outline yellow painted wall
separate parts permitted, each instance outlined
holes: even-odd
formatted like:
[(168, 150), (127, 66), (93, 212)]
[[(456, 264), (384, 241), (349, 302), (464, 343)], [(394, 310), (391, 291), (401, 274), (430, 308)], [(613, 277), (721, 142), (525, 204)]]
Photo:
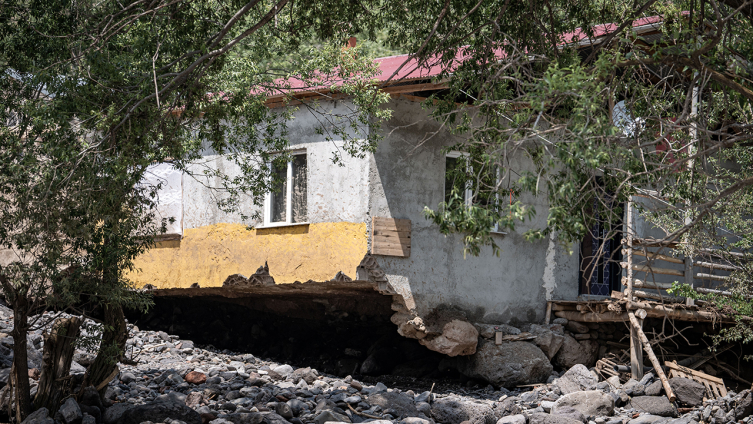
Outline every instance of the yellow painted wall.
[(127, 275), (137, 288), (149, 283), (159, 288), (185, 288), (196, 282), (202, 287), (221, 286), (228, 276), (237, 273), (248, 277), (267, 261), (272, 276), (278, 284), (309, 281), (330, 281), (339, 270), (354, 279), (357, 266), (367, 252), (367, 232), (365, 223), (320, 223), (298, 226), (248, 230), (244, 224), (220, 224), (185, 230), (181, 241), (163, 241), (135, 260), (137, 270)]

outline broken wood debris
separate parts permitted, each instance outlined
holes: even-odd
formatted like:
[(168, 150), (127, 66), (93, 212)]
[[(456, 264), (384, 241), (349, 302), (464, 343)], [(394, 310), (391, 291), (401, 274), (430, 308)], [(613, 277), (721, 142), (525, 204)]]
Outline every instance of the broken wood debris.
[(707, 397), (716, 399), (727, 395), (727, 390), (723, 380), (720, 378), (712, 376), (708, 374), (679, 365), (675, 361), (669, 362), (669, 361), (664, 364), (669, 369), (670, 376), (671, 378), (678, 377), (690, 379), (702, 384), (705, 385)]

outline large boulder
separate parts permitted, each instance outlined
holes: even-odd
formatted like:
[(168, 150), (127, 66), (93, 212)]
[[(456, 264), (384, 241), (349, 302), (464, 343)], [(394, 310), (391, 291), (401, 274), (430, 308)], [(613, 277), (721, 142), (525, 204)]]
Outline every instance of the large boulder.
[(609, 395), (599, 390), (594, 390), (590, 391), (582, 391), (569, 393), (559, 398), (554, 404), (552, 408), (552, 413), (557, 415), (558, 409), (572, 407), (587, 417), (592, 416), (612, 416), (614, 409), (614, 399)]
[(384, 409), (393, 409), (402, 417), (417, 416), (418, 414), (413, 398), (403, 393), (391, 392), (380, 392), (369, 395), (367, 400), (369, 404), (373, 406), (376, 405)]
[(690, 379), (684, 378), (677, 377), (669, 379), (669, 383), (678, 401), (694, 407), (702, 404), (706, 390), (704, 385)]
[(56, 422), (51, 418), (49, 416), (49, 412), (47, 408), (43, 407), (27, 416), (26, 420), (23, 420), (21, 424), (53, 424)]
[(582, 412), (570, 406), (562, 406), (554, 410), (553, 408), (550, 413), (555, 415), (567, 417), (581, 422), (586, 424), (587, 419)]
[(476, 351), (479, 334), (478, 330), (469, 322), (455, 319), (446, 323), (443, 328), (441, 334), (427, 337), (419, 340), (420, 343), (429, 349), (452, 357), (457, 356), (471, 355)]
[(140, 405), (129, 408), (124, 411), (117, 422), (120, 424), (139, 424), (146, 421), (156, 422), (157, 423), (164, 422), (168, 418), (182, 421), (188, 424), (202, 424), (202, 418), (198, 413), (184, 404), (173, 402), (154, 402), (148, 404)]
[(78, 404), (74, 398), (69, 397), (60, 407), (55, 415), (55, 420), (61, 422), (65, 424), (77, 424), (81, 423), (83, 416), (82, 412)]
[(748, 416), (753, 415), (753, 393), (749, 390), (745, 390), (739, 394), (736, 398), (735, 415), (738, 420)]
[(587, 367), (581, 364), (576, 364), (555, 381), (555, 383), (563, 394), (592, 389), (598, 384), (598, 378), (589, 371)]
[[(530, 332), (537, 337), (534, 342), (550, 360), (558, 353), (564, 342), (564, 335), (557, 332), (552, 331), (551, 326), (546, 326), (534, 324), (530, 326)], [(558, 324), (553, 326), (557, 327), (562, 328)]]
[(459, 424), (464, 421), (477, 422), (481, 421), (484, 417), (493, 415), (493, 410), (489, 405), (464, 401), (459, 398), (454, 397), (438, 398), (432, 403), (431, 410), (432, 418), (437, 422), (444, 424)]
[(458, 362), (458, 370), (468, 377), (485, 380), (496, 386), (509, 387), (521, 384), (541, 383), (546, 381), (553, 369), (551, 364), (545, 354), (534, 344), (526, 342), (505, 342), (498, 346), (493, 342), (485, 339), (481, 339), (476, 353), (468, 358)]
[(677, 415), (677, 411), (665, 396), (638, 396), (631, 399), (627, 407), (633, 409), (637, 412), (645, 412), (652, 415), (667, 417), (674, 417)]
[(577, 364), (582, 364), (588, 367), (592, 366), (596, 363), (599, 346), (595, 340), (585, 340), (579, 341), (567, 334), (565, 334), (562, 346), (554, 358), (555, 364), (563, 368), (568, 369)]
[(533, 413), (529, 418), (528, 424), (583, 424), (582, 422), (565, 416), (547, 414), (545, 413)]

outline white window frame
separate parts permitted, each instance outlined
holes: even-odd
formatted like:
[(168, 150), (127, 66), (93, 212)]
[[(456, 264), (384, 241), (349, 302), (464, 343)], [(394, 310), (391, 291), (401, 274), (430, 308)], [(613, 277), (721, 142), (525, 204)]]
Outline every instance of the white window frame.
[[(447, 164), (446, 158), (458, 158), (463, 157), (468, 158), (469, 156), (468, 152), (451, 151), (445, 154), (445, 165), (443, 183), (443, 193), (446, 193), (446, 177), (447, 173), (446, 162)], [(466, 206), (471, 206), (473, 198), (473, 182), (466, 182), (466, 187), (464, 195), (464, 202)], [(508, 234), (505, 232), (499, 230), (499, 223), (495, 223), (491, 231), (492, 233), (501, 234)], [(499, 182), (501, 177), (499, 168), (496, 171), (496, 177), (497, 183)], [(467, 163), (468, 171), (472, 173), (473, 169), (471, 165)], [(499, 202), (499, 191), (495, 195), (496, 201)]]
[[(271, 222), (272, 198), (272, 191), (266, 193), (264, 201), (263, 224), (262, 228), (308, 225), (309, 221), (292, 223), (292, 194), (293, 160), (287, 161), (286, 184), (286, 220), (283, 222)], [(307, 155), (307, 150), (296, 150), (288, 153), (292, 156)], [(308, 181), (308, 157), (306, 157), (307, 169), (306, 177)], [(271, 171), (273, 165), (272, 162), (268, 162), (268, 166)], [(308, 210), (306, 215), (308, 219)]]

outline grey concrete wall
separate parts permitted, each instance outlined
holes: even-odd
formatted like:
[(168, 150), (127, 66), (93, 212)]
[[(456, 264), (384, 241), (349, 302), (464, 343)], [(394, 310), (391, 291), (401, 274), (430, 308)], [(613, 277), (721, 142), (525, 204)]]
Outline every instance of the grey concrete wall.
[[(418, 103), (398, 100), (388, 105), (394, 110), (393, 117), (381, 130), (385, 137), (371, 159), (369, 172), (370, 184), (369, 207), (371, 216), (411, 219), (412, 226), (410, 258), (379, 256), (378, 261), (392, 284), (422, 316), (441, 304), (462, 308), (474, 320), (482, 322), (534, 322), (544, 319), (546, 299), (575, 299), (578, 291), (578, 255), (574, 245), (571, 256), (552, 239), (533, 242), (525, 241), (521, 234), (532, 226), (541, 227), (546, 223), (547, 207), (544, 197), (523, 199), (533, 203), (538, 213), (533, 221), (520, 225), (514, 233), (494, 236), (502, 251), (499, 257), (492, 254), (491, 248), (484, 249), (479, 257), (464, 257), (461, 235), (444, 236), (423, 214), (424, 206), (436, 207), (444, 198), (445, 157), (441, 147), (452, 145), (457, 139), (439, 128), (439, 124), (429, 118)], [(526, 161), (518, 158), (519, 170), (532, 166)], [(438, 131), (434, 136), (425, 141), (425, 136)]]

